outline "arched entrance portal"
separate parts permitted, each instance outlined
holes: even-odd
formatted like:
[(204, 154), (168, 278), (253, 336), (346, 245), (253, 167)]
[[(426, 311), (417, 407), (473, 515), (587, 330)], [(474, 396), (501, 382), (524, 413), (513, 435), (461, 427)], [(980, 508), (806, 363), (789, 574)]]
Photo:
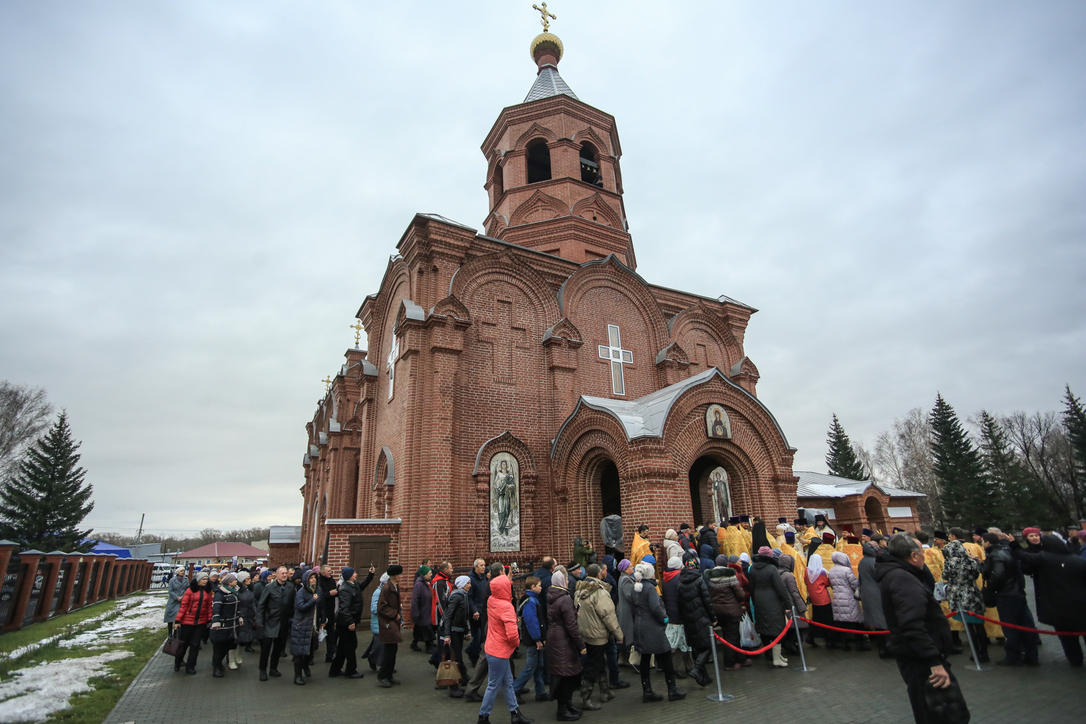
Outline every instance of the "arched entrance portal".
[(884, 533), (888, 531), (887, 526), (884, 509), (879, 500), (874, 497), (868, 497), (864, 504), (865, 516), (870, 528)]
[(602, 462), (598, 470), (602, 516), (615, 515), (621, 515), (621, 499), (618, 470), (616, 464), (609, 459)]
[(714, 457), (704, 456), (695, 461), (689, 472), (689, 480), (693, 519), (692, 523), (697, 526), (710, 521), (718, 523), (730, 517), (732, 509), (731, 496), (731, 479), (726, 468)]

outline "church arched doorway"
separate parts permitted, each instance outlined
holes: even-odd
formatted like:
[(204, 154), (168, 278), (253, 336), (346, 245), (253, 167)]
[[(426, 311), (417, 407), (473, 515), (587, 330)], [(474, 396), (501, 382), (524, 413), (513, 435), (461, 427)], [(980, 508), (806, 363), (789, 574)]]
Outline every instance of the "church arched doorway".
[(868, 497), (864, 504), (865, 515), (868, 525), (872, 530), (876, 530), (884, 533), (888, 532), (884, 508), (878, 499), (874, 497)]
[(731, 496), (732, 482), (726, 467), (715, 457), (706, 455), (697, 459), (689, 470), (689, 484), (693, 518), (692, 522), (696, 527), (710, 521), (718, 523), (728, 519), (732, 513), (732, 501)]
[(621, 496), (618, 470), (616, 465), (611, 459), (605, 459), (600, 464), (597, 470), (598, 483), (600, 495), (602, 516), (615, 515), (621, 515)]

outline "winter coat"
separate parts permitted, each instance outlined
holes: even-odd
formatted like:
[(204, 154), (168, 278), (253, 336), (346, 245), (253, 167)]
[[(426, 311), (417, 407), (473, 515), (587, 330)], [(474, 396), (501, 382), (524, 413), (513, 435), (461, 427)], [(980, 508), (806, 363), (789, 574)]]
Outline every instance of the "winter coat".
[(473, 570), (468, 574), (470, 579), (471, 587), (469, 593), (469, 598), (472, 605), (471, 613), (479, 613), (479, 624), (484, 623), (487, 613), (487, 599), (489, 595), (489, 581), (486, 576), (485, 572), (481, 576)]
[(874, 576), (876, 557), (878, 551), (877, 547), (871, 544), (863, 544), (864, 556), (858, 567), (861, 599), (863, 611), (863, 620), (868, 629), (879, 630), (886, 630), (886, 622), (883, 610), (880, 588)]
[(813, 606), (822, 606), (831, 604), (830, 592), (828, 591), (829, 583), (828, 572), (823, 569), (813, 581), (810, 576), (810, 568), (805, 573), (806, 577), (808, 594), (810, 602)]
[(682, 624), (683, 620), (679, 604), (679, 590), (678, 588), (680, 570), (666, 571), (663, 575), (663, 580), (661, 586), (662, 599), (665, 609), (667, 615), (671, 624)]
[(181, 603), (181, 599), (185, 592), (189, 587), (189, 579), (183, 575), (171, 578), (167, 587), (168, 596), (164, 614), (164, 622), (174, 622), (177, 618)]
[(246, 644), (252, 643), (256, 638), (254, 627), (255, 607), (255, 597), (251, 588), (244, 584), (239, 587), (237, 595), (238, 599), (238, 614), (242, 621), (237, 630), (237, 639), (239, 643)]
[(1024, 572), (1034, 576), (1037, 614), (1040, 621), (1051, 625), (1057, 630), (1068, 630), (1079, 631), (1086, 630), (1086, 560), (1067, 553), (1065, 544), (1054, 536), (1046, 535), (1042, 537), (1042, 552), (1019, 551), (1017, 554)]
[(710, 646), (709, 630), (714, 618), (712, 606), (707, 584), (699, 568), (685, 568), (680, 572), (678, 588), (679, 598), (679, 606), (682, 618), (686, 640), (696, 651), (707, 651)]
[[(707, 557), (713, 560), (718, 554), (718, 539), (716, 530), (708, 526), (705, 526), (700, 529), (698, 538), (699, 546), (699, 553), (702, 558)], [(709, 547), (709, 555), (706, 557), (705, 546)]]
[(738, 580), (745, 594), (747, 599), (749, 599), (751, 592), (750, 582), (743, 568), (742, 564), (738, 563), (729, 563), (728, 567), (735, 571), (737, 580)]
[(749, 573), (752, 589), (753, 614), (756, 632), (772, 641), (786, 626), (785, 609), (791, 609), (792, 604), (790, 596), (781, 580), (776, 562), (771, 556), (755, 555)]
[(370, 620), (370, 630), (374, 637), (378, 636), (380, 630), (378, 617), (377, 614), (377, 607), (380, 595), (383, 589), (383, 585), (378, 585), (372, 595), (370, 602), (370, 611), (371, 615)]
[(670, 558), (675, 557), (681, 558), (683, 554), (683, 549), (679, 542), (668, 539), (664, 539), (662, 544), (664, 552), (661, 563), (665, 566)]
[(885, 619), (891, 633), (887, 644), (888, 650), (900, 659), (912, 660), (927, 666), (940, 665), (952, 647), (950, 629), (939, 605), (934, 599), (933, 592), (924, 579), (921, 569), (881, 551), (876, 557), (874, 576), (879, 585)]
[(838, 622), (846, 622), (857, 623), (863, 621), (863, 614), (860, 603), (856, 597), (859, 591), (859, 581), (853, 573), (848, 557), (843, 553), (836, 551), (833, 555), (837, 558), (834, 568), (828, 572), (829, 583), (833, 591), (831, 600), (833, 619)]
[(231, 592), (220, 586), (214, 595), (211, 624), (210, 639), (215, 642), (236, 644), (239, 612), (239, 600), (236, 592)]
[(424, 626), (431, 625), (433, 594), (428, 581), (424, 577), (420, 576), (415, 579), (410, 602), (410, 617), (414, 626)]
[(616, 610), (620, 627), (623, 633), (623, 639), (625, 646), (632, 643), (634, 628), (632, 602), (632, 596), (635, 580), (631, 575), (621, 574), (618, 583), (619, 602)]
[(185, 625), (207, 624), (212, 616), (214, 594), (206, 588), (198, 587), (195, 579), (182, 596), (176, 622)]
[(520, 616), (523, 622), (523, 628), (522, 643), (533, 647), (537, 641), (545, 640), (545, 631), (540, 618), (541, 607), (538, 594), (532, 590), (528, 590), (520, 608)]
[(484, 646), (485, 654), (507, 660), (519, 646), (519, 636), (516, 612), (512, 602), (512, 581), (507, 575), (500, 575), (490, 581), (490, 595), (487, 601), (487, 612), (488, 626)]
[(432, 599), (430, 615), (431, 619), (430, 623), (436, 628), (440, 626), (446, 610), (448, 606), (448, 599), (454, 589), (453, 584), (445, 574), (439, 572), (431, 579), (430, 588), (432, 595)]
[(983, 614), (985, 608), (980, 591), (976, 584), (976, 580), (981, 571), (982, 563), (968, 554), (960, 541), (955, 540), (948, 543), (943, 550), (945, 561), (943, 574), (947, 587), (947, 601), (952, 611), (963, 611)]
[(700, 570), (704, 572), (709, 570), (715, 567), (715, 555), (713, 547), (707, 544), (702, 544), (699, 549), (699, 562)]
[[(735, 621), (741, 618), (748, 597), (739, 580), (734, 574), (734, 570), (728, 567), (718, 566), (710, 570), (707, 575), (708, 581), (708, 588), (714, 616), (718, 621), (730, 620)], [(732, 575), (728, 575), (728, 571), (732, 571)]]
[(1001, 597), (1008, 598), (1025, 599), (1025, 585), (1020, 563), (1016, 560), (1008, 546), (1002, 542), (989, 548), (983, 567), (986, 588), (992, 597), (996, 598)]
[(578, 676), (582, 671), (579, 653), (585, 646), (579, 628), (572, 598), (565, 589), (552, 585), (547, 590), (547, 636), (545, 649), (547, 669), (552, 676)]
[(668, 618), (664, 605), (655, 587), (655, 580), (647, 579), (640, 582), (642, 590), (638, 591), (636, 582), (631, 595), (634, 624), (633, 644), (642, 655), (661, 654), (670, 652), (671, 648), (665, 633), (665, 628)]
[[(318, 573), (317, 586), (321, 597), (318, 603), (319, 609), (319, 618), (318, 623), (327, 623), (329, 627), (334, 626), (338, 592), (335, 578), (331, 576), (325, 576)], [(336, 595), (330, 595), (332, 590), (337, 590)]]
[[(795, 613), (800, 615), (805, 613), (807, 609), (807, 605), (800, 592), (798, 584), (793, 572), (794, 564), (794, 559), (790, 556), (785, 554), (778, 557), (778, 566), (781, 579), (788, 593), (792, 603), (792, 608)], [(799, 622), (801, 627), (805, 625), (803, 622)]]
[(347, 627), (353, 623), (357, 626), (361, 620), (365, 599), (361, 588), (356, 581), (345, 580), (340, 584), (337, 595), (338, 605), (336, 615), (336, 624), (341, 627)]
[(279, 638), (282, 630), (289, 626), (294, 604), (295, 588), (290, 581), (280, 585), (276, 580), (266, 584), (257, 603), (254, 622), (262, 638)]
[[(304, 585), (297, 590), (295, 597), (290, 636), (290, 654), (298, 656), (308, 656), (315, 646), (314, 637), (316, 629), (316, 620), (321, 614), (322, 597), (319, 590), (315, 591)], [(313, 594), (318, 594), (316, 599)]]
[(610, 596), (610, 586), (596, 578), (588, 577), (580, 582), (574, 597), (578, 612), (578, 625), (585, 644), (602, 645), (607, 644), (609, 635), (614, 635), (620, 643), (624, 638), (613, 603)]
[(384, 586), (379, 597), (377, 607), (377, 614), (379, 626), (378, 638), (382, 643), (395, 644), (401, 642), (401, 603), (399, 589), (393, 581), (389, 580)]
[(441, 636), (450, 637), (454, 633), (466, 633), (468, 629), (468, 622), (471, 606), (468, 592), (461, 589), (455, 589), (449, 596), (441, 624)]

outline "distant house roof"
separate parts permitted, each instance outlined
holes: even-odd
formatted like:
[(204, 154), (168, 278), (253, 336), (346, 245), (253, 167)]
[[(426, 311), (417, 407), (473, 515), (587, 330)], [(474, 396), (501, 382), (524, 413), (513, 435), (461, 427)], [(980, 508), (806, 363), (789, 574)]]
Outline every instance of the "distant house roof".
[(268, 541), (269, 545), (276, 544), (296, 544), (300, 542), (301, 534), (301, 526), (270, 526), (270, 529)]
[(183, 559), (188, 558), (230, 558), (235, 556), (248, 559), (266, 557), (266, 552), (247, 544), (239, 542), (218, 542), (209, 544), (185, 552), (176, 557)]
[(872, 486), (891, 497), (925, 497), (925, 493), (891, 487), (871, 480), (859, 481), (836, 476), (808, 471), (793, 471), (800, 478), (797, 487), (797, 498), (842, 498), (863, 493)]

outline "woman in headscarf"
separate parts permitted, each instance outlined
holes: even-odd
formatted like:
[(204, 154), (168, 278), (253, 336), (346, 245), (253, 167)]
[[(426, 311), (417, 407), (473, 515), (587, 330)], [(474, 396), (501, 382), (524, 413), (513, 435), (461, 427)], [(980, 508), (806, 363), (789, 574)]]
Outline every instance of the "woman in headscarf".
[(389, 581), (388, 573), (384, 573), (379, 577), (379, 582), (371, 596), (370, 609), (371, 614), (370, 625), (372, 637), (366, 652), (361, 656), (368, 659), (371, 671), (377, 671), (381, 664), (383, 648), (379, 638), (379, 626), (377, 614), (377, 605), (383, 588)]
[(683, 552), (682, 546), (678, 541), (678, 534), (675, 529), (669, 529), (665, 533), (662, 544), (664, 553), (663, 560), (668, 561), (673, 557), (677, 557), (681, 560)]
[(579, 687), (582, 670), (580, 656), (587, 655), (587, 649), (581, 636), (573, 600), (567, 589), (568, 581), (566, 571), (559, 565), (552, 574), (551, 584), (547, 591), (547, 626), (545, 646), (547, 669), (552, 677), (552, 697), (557, 701), (557, 721), (575, 721), (581, 717), (580, 711), (572, 707), (572, 695)]
[(685, 670), (693, 666), (692, 661), (688, 668), (686, 664), (687, 654), (690, 650), (685, 634), (684, 621), (679, 605), (679, 578), (682, 567), (682, 557), (671, 557), (667, 562), (660, 587), (661, 595), (668, 621), (666, 625), (665, 632), (673, 653), (672, 660), (678, 670), (680, 661), (684, 669), (683, 673), (676, 674), (684, 679), (686, 675)]
[(320, 593), (317, 586), (318, 570), (314, 567), (303, 574), (302, 584), (295, 593), (294, 610), (291, 624), (290, 643), (295, 675), (294, 680), (295, 685), (305, 685), (305, 678), (311, 676), (310, 665), (313, 653), (318, 647), (317, 619), (320, 612), (319, 608)]
[[(863, 621), (863, 615), (859, 599), (859, 582), (852, 569), (849, 557), (845, 552), (833, 552), (832, 557), (835, 566), (827, 574), (832, 591), (831, 604), (834, 624), (840, 628), (860, 629)], [(851, 643), (856, 640), (859, 650), (871, 650), (862, 634), (841, 634), (843, 642), (842, 648), (847, 651), (851, 649)]]
[[(787, 616), (792, 610), (792, 601), (781, 579), (777, 562), (768, 546), (762, 546), (757, 552), (749, 572), (752, 590), (752, 602), (754, 613), (755, 628), (764, 641), (770, 641), (776, 638), (784, 629), (788, 622)], [(771, 650), (771, 665), (780, 668), (788, 667), (787, 661), (781, 653), (781, 644), (777, 643)]]
[(213, 647), (212, 674), (215, 678), (222, 678), (224, 674), (223, 660), (229, 652), (237, 649), (237, 631), (242, 622), (239, 612), (239, 601), (236, 574), (228, 573), (222, 577), (219, 587), (214, 593), (213, 610), (210, 628), (210, 638)]
[[(717, 557), (717, 565), (707, 573), (708, 587), (714, 615), (722, 632), (723, 638), (736, 647), (740, 647), (740, 621), (744, 612), (748, 595), (738, 579), (735, 569), (727, 565), (728, 556), (722, 554)], [(724, 668), (730, 670), (740, 669), (746, 658), (735, 652), (730, 647), (722, 647)]]
[[(947, 602), (952, 611), (973, 613), (983, 612), (985, 608), (980, 590), (975, 582), (982, 569), (981, 561), (969, 555), (960, 540), (951, 540), (943, 549), (945, 561), (943, 576), (947, 586)], [(987, 634), (984, 629), (984, 621), (967, 614), (965, 620), (969, 628), (969, 633), (976, 650), (979, 664), (989, 662)], [(961, 612), (954, 617), (961, 620)]]
[[(832, 625), (833, 619), (828, 575), (823, 566), (823, 559), (819, 555), (814, 555), (808, 560), (805, 571), (806, 586), (812, 609), (812, 620), (826, 625)], [(822, 636), (827, 647), (835, 647), (837, 640), (833, 632), (827, 629), (811, 626), (806, 641), (811, 647), (817, 647), (815, 636)]]
[(428, 565), (422, 565), (418, 570), (414, 581), (410, 604), (410, 615), (413, 626), (412, 642), (410, 646), (412, 651), (420, 651), (420, 641), (428, 654), (433, 642), (432, 614), (433, 592), (429, 585), (433, 570)]
[(643, 692), (643, 702), (658, 702), (663, 698), (653, 692), (650, 679), (651, 671), (650, 657), (655, 656), (656, 662), (664, 671), (668, 689), (668, 700), (672, 701), (684, 698), (686, 694), (675, 686), (676, 677), (671, 655), (671, 646), (665, 633), (668, 617), (660, 597), (656, 591), (653, 567), (642, 562), (635, 567), (632, 601), (634, 620), (634, 645), (641, 655), (640, 673)]
[(186, 575), (186, 571), (184, 567), (176, 567), (174, 577), (170, 579), (167, 588), (168, 595), (164, 615), (164, 620), (167, 624), (168, 634), (172, 634), (174, 626), (180, 606), (181, 599), (189, 585), (189, 581)]
[(213, 594), (208, 589), (209, 575), (204, 571), (200, 571), (182, 596), (176, 621), (180, 626), (179, 638), (183, 643), (175, 657), (174, 672), (179, 671), (184, 662), (186, 674), (194, 675), (196, 671), (196, 662), (205, 631), (213, 613)]

